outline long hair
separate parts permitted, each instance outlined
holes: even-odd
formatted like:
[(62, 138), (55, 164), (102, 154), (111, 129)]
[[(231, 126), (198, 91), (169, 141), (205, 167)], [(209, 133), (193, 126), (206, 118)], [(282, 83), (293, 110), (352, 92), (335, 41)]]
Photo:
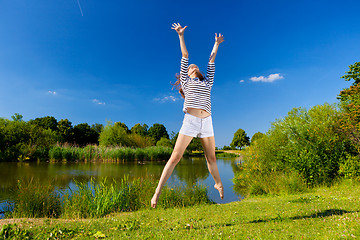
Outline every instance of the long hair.
[[(178, 80), (174, 83), (169, 82), (173, 85), (173, 88), (176, 88), (184, 99), (185, 97), (184, 92), (182, 88), (181, 87), (180, 79), (180, 75), (181, 74), (177, 73), (175, 74), (175, 78)], [(201, 72), (199, 77), (198, 77), (201, 81), (205, 79), (204, 74)], [(191, 65), (193, 65), (192, 63), (189, 67), (189, 69)]]

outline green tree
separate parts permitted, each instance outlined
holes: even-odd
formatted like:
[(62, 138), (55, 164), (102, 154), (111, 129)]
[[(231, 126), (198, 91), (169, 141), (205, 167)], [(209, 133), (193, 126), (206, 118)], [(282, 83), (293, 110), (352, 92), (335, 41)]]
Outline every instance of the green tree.
[(200, 138), (193, 138), (189, 145), (188, 144), (187, 150), (191, 152), (194, 151), (199, 151), (203, 150), (203, 149)]
[(86, 123), (82, 123), (75, 126), (74, 127), (74, 142), (79, 145), (82, 146), (84, 146), (88, 144), (98, 144), (98, 142), (99, 134)]
[(21, 114), (17, 113), (16, 113), (12, 116), (10, 117), (14, 120), (12, 121), (23, 121), (23, 116)]
[(91, 125), (91, 129), (95, 130), (99, 135), (103, 130), (104, 128), (103, 124), (96, 123)]
[(169, 139), (169, 136), (166, 129), (164, 125), (162, 124), (155, 123), (149, 128), (148, 135), (154, 139), (156, 143), (158, 141), (163, 137)]
[(353, 86), (358, 85), (360, 82), (360, 62), (357, 62), (352, 65), (349, 66), (349, 71), (347, 71), (345, 75), (340, 78), (344, 78), (347, 81), (354, 80)]
[(244, 147), (249, 145), (250, 144), (249, 140), (250, 140), (245, 131), (246, 130), (240, 129), (238, 129), (234, 134), (233, 140), (232, 141), (230, 145), (233, 148), (238, 148), (242, 149)]
[(139, 123), (135, 124), (131, 129), (131, 133), (140, 135), (141, 136), (147, 136), (148, 132), (148, 125), (144, 124), (142, 125)]
[(100, 134), (99, 140), (99, 144), (102, 146), (120, 146), (127, 147), (136, 146), (136, 145), (133, 140), (128, 133), (127, 133), (125, 128), (119, 124), (113, 124), (110, 122), (108, 122), (104, 129)]
[(128, 135), (129, 134), (131, 133), (131, 132), (125, 123), (119, 122), (115, 122), (115, 124), (113, 124), (117, 127), (120, 127), (124, 129)]
[(171, 145), (170, 139), (169, 139), (162, 137), (156, 144), (156, 146), (161, 146), (168, 147), (172, 148), (172, 143)]
[(33, 120), (30, 120), (29, 123), (32, 124), (36, 125), (45, 129), (50, 129), (54, 131), (56, 131), (58, 130), (57, 127), (58, 124), (56, 118), (51, 116), (47, 116), (45, 117), (37, 118)]
[(251, 144), (252, 144), (259, 139), (260, 139), (266, 135), (260, 132), (258, 132), (254, 134), (251, 139)]
[(57, 128), (62, 142), (66, 142), (70, 143), (73, 142), (74, 138), (74, 130), (71, 122), (67, 119), (61, 119), (58, 123)]

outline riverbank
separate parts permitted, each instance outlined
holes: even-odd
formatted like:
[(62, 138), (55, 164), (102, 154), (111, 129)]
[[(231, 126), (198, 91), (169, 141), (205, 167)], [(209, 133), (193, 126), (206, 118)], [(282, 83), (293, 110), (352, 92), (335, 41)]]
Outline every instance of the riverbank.
[(351, 239), (360, 237), (360, 183), (348, 180), (329, 188), (325, 187), (315, 189), (303, 194), (246, 198), (242, 201), (225, 204), (200, 205), (182, 208), (160, 209), (149, 209), (128, 213), (121, 213), (111, 214), (103, 218), (70, 220), (62, 219), (8, 219), (0, 220), (0, 226), (19, 235), (26, 235), (36, 239), (98, 239), (102, 238), (109, 239), (120, 239), (124, 238), (139, 239), (281, 239), (337, 239), (346, 238)]

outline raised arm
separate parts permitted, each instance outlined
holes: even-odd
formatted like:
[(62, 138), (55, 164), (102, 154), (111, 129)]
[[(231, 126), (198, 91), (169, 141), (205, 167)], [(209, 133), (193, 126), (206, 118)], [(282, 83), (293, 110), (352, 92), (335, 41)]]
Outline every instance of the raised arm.
[(188, 58), (188, 52), (185, 44), (184, 35), (184, 31), (187, 27), (188, 26), (183, 27), (178, 23), (173, 23), (171, 29), (173, 29), (177, 32), (179, 37), (181, 50), (182, 54), (183, 57)]
[(210, 63), (214, 63), (215, 62), (215, 58), (218, 50), (219, 45), (224, 41), (224, 37), (219, 32), (219, 36), (218, 37), (216, 33), (215, 34), (215, 41), (210, 57), (209, 61)]

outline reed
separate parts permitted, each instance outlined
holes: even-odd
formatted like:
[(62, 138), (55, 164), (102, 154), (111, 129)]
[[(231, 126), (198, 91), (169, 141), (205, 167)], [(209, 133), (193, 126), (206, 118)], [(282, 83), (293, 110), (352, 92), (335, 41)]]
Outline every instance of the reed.
[[(81, 182), (75, 181), (75, 188), (67, 193), (56, 191), (51, 183), (39, 185), (39, 183), (19, 181), (15, 199), (9, 202), (5, 215), (7, 217), (47, 217), (52, 218), (56, 217), (69, 218), (85, 218), (102, 217), (108, 214), (116, 212), (130, 212), (148, 208), (157, 183), (156, 179), (149, 177), (145, 179), (138, 178), (130, 181), (128, 177), (124, 177), (118, 181), (105, 178), (99, 179), (92, 178), (89, 182)], [(158, 208), (164, 208), (181, 207), (201, 204), (212, 203), (207, 196), (207, 187), (196, 185), (192, 187), (182, 187), (170, 188), (165, 186), (159, 200)]]
[(5, 216), (8, 217), (18, 218), (23, 217), (39, 218), (40, 217), (56, 217), (60, 216), (62, 209), (61, 205), (60, 196), (58, 192), (56, 192), (54, 186), (50, 183), (46, 184), (42, 184), (38, 181), (34, 181), (32, 179), (29, 181), (18, 181), (17, 187), (15, 190), (15, 198), (8, 201), (8, 206), (5, 212)]
[(57, 145), (52, 147), (49, 151), (49, 159), (53, 161), (77, 161), (75, 160), (94, 161), (100, 160), (105, 161), (126, 161), (161, 160), (165, 160), (169, 158), (172, 152), (172, 148), (160, 146), (155, 146), (144, 148), (115, 147), (106, 147), (94, 145), (89, 145), (83, 148), (71, 146), (61, 146)]

